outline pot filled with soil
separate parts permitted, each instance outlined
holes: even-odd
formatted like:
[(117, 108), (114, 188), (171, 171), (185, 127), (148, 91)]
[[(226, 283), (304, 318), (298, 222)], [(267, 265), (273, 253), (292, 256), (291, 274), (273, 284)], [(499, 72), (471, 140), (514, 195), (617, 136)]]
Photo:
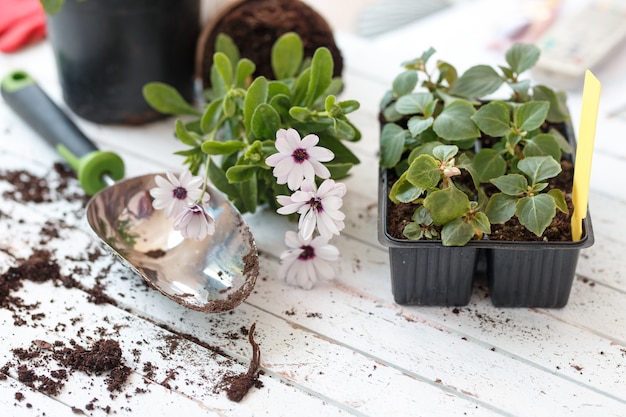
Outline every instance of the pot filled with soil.
[(275, 77), (271, 62), (271, 48), (281, 35), (291, 32), (298, 34), (302, 40), (305, 58), (311, 58), (319, 47), (326, 47), (330, 52), (334, 61), (333, 76), (341, 77), (343, 69), (343, 58), (335, 42), (332, 29), (324, 17), (307, 4), (299, 0), (237, 0), (222, 7), (203, 29), (198, 41), (196, 74), (203, 82), (203, 87), (208, 88), (211, 84), (211, 70), (218, 37), (223, 34), (231, 38), (239, 50), (242, 58), (247, 58), (256, 64), (254, 76)]
[(474, 66), (459, 76), (454, 66), (442, 61), (429, 65), (433, 49), (404, 64), (404, 71), (394, 80), (392, 89), (382, 100), (379, 208), (379, 241), (389, 247), (394, 298), (400, 304), (433, 305), (466, 305), (471, 297), (473, 281), (479, 272), (486, 272), (492, 303), (497, 306), (541, 307), (556, 308), (567, 305), (580, 250), (593, 244), (593, 234), (589, 217), (584, 219), (582, 237), (573, 241), (570, 223), (572, 209), (571, 194), (576, 145), (564, 95), (543, 85), (533, 85), (519, 76), (538, 62), (539, 50), (533, 45), (516, 44), (506, 52), (506, 63), (497, 70), (487, 65)]
[(192, 100), (194, 91), (195, 51), (200, 28), (200, 0), (113, 0), (65, 1), (58, 11), (48, 9), (59, 2), (42, 1), (49, 11), (47, 22), (50, 41), (52, 45), (65, 101), (72, 111), (83, 118), (98, 123), (115, 123), (135, 125), (163, 118), (163, 114), (156, 111), (143, 99), (142, 88), (147, 82), (159, 81), (174, 85), (187, 99)]

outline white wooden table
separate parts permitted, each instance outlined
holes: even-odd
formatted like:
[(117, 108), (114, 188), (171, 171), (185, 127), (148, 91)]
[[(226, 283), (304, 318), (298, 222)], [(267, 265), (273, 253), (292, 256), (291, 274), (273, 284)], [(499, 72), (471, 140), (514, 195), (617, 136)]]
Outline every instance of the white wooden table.
[[(50, 220), (64, 219), (66, 225), (56, 237), (47, 237), (44, 246), (54, 252), (62, 274), (75, 278), (85, 289), (101, 283), (113, 303), (93, 304), (84, 290), (28, 281), (14, 294), (38, 306), (28, 313), (0, 308), (0, 368), (11, 362), (7, 379), (0, 379), (1, 416), (127, 415), (252, 416), (563, 416), (626, 416), (626, 232), (626, 186), (618, 181), (626, 171), (626, 147), (621, 129), (626, 126), (624, 70), (626, 50), (596, 74), (605, 85), (595, 150), (590, 204), (596, 243), (582, 252), (570, 300), (564, 309), (493, 308), (483, 285), (477, 285), (469, 306), (458, 308), (396, 306), (391, 295), (387, 251), (376, 242), (376, 219), (378, 127), (376, 116), (378, 103), (403, 60), (413, 58), (431, 45), (438, 49), (440, 57), (463, 66), (487, 61), (497, 63), (503, 60), (485, 45), (500, 32), (507, 1), (471, 1), (407, 28), (369, 40), (337, 34), (346, 62), (344, 97), (360, 100), (362, 107), (353, 118), (363, 133), (363, 140), (353, 147), (362, 161), (346, 184), (349, 189), (344, 208), (348, 216), (344, 233), (333, 241), (342, 252), (337, 279), (308, 291), (292, 287), (276, 277), (285, 231), (294, 227), (270, 211), (246, 216), (261, 250), (261, 273), (252, 296), (233, 312), (212, 315), (188, 310), (145, 286), (140, 278), (106, 255), (91, 263), (85, 257), (100, 245), (85, 223), (79, 205), (59, 198), (49, 203), (23, 204), (0, 198), (0, 274), (30, 255), (34, 246), (41, 245), (41, 231)], [(45, 395), (18, 382), (14, 349), (31, 347), (34, 340), (86, 346), (103, 336), (120, 342), (124, 363), (133, 370), (121, 393), (107, 391), (106, 376), (72, 372), (59, 395)], [(80, 128), (102, 148), (117, 151), (125, 160), (128, 176), (179, 168), (181, 160), (172, 154), (180, 146), (172, 135), (173, 119), (141, 127), (101, 126), (73, 117)], [(0, 170), (23, 169), (51, 178), (52, 163), (61, 159), (0, 101)], [(1, 73), (24, 68), (63, 107), (50, 47), (46, 42), (14, 54), (0, 56)], [(225, 373), (245, 372), (252, 352), (244, 331), (256, 322), (255, 337), (261, 348), (262, 388), (253, 388), (239, 404), (231, 401), (215, 387)], [(462, 36), (436, 32), (433, 25), (439, 21), (473, 30)], [(570, 104), (577, 127), (580, 92), (573, 91)], [(44, 375), (57, 368), (53, 361), (33, 369)], [(0, 181), (0, 193), (12, 186)], [(484, 23), (472, 23), (468, 16), (475, 16)], [(403, 38), (410, 47), (399, 49)], [(27, 325), (14, 324), (21, 317)]]

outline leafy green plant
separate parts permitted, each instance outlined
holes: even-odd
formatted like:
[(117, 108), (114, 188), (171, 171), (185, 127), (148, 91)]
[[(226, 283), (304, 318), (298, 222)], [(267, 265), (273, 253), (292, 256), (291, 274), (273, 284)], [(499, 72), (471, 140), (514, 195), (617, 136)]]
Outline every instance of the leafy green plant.
[[(405, 179), (417, 192), (420, 206), (413, 218), (416, 224), (410, 227), (420, 228), (423, 235), (419, 237), (434, 237), (438, 235), (432, 231), (432, 226), (441, 226), (441, 239), (449, 245), (462, 246), (475, 236), (479, 237), (490, 232), (490, 224), (486, 214), (481, 212), (478, 204), (470, 200), (467, 194), (459, 189), (452, 180), (455, 176), (462, 175), (459, 167), (455, 165), (455, 157), (460, 149), (454, 145), (438, 145), (432, 149), (432, 154), (422, 153), (413, 159), (406, 173)], [(413, 231), (408, 229), (409, 235), (416, 237)], [(426, 195), (422, 200), (421, 195)]]
[(503, 223), (507, 221), (515, 214), (521, 224), (534, 233), (539, 236), (551, 223), (557, 208), (567, 214), (568, 208), (563, 192), (557, 188), (542, 193), (549, 185), (547, 180), (557, 175), (561, 170), (560, 164), (550, 156), (530, 156), (519, 161), (518, 168), (523, 174), (508, 174), (489, 180), (502, 192), (493, 194), (489, 200), (485, 210), (490, 221), (494, 223)]
[[(473, 66), (459, 76), (454, 66), (441, 60), (431, 65), (434, 49), (429, 49), (416, 59), (403, 63), (404, 71), (395, 78), (391, 89), (382, 100), (382, 117), (380, 166), (395, 172), (397, 178), (389, 192), (391, 202), (414, 204), (416, 210), (411, 222), (405, 227), (404, 234), (409, 239), (441, 239), (445, 246), (458, 246), (491, 233), (491, 224), (508, 222), (514, 215), (530, 231), (540, 237), (556, 215), (556, 208), (567, 213), (567, 206), (561, 190), (545, 191), (548, 185), (546, 181), (559, 173), (562, 154), (572, 152), (568, 142), (555, 126), (569, 120), (565, 96), (545, 86), (534, 85), (520, 76), (533, 67), (539, 58), (539, 50), (535, 45), (515, 44), (505, 54), (506, 64), (495, 68), (485, 65)], [(486, 193), (493, 184), (499, 191), (490, 196)]]
[(293, 32), (280, 37), (273, 46), (271, 60), (275, 78), (253, 77), (256, 65), (248, 59), (240, 57), (239, 49), (228, 36), (222, 34), (217, 39), (211, 75), (211, 88), (204, 91), (205, 102), (203, 112), (184, 100), (176, 90), (163, 83), (149, 83), (144, 88), (144, 96), (150, 105), (162, 113), (190, 116), (190, 121), (176, 120), (175, 135), (188, 148), (177, 153), (185, 158), (184, 163), (194, 175), (203, 167), (213, 184), (228, 196), (241, 212), (254, 212), (259, 205), (267, 204), (276, 209), (276, 195), (289, 194), (286, 185), (279, 185), (265, 161), (268, 156), (276, 152), (275, 143), (277, 129), (293, 128), (304, 135), (313, 134), (319, 136), (319, 145), (332, 151), (335, 156), (332, 162), (325, 164), (334, 179), (345, 177), (353, 165), (359, 163), (358, 159), (342, 142), (359, 141), (362, 135), (346, 116), (359, 108), (359, 102), (352, 100), (339, 101), (336, 96), (342, 89), (342, 79), (333, 78), (333, 60), (328, 48), (319, 47), (311, 59), (304, 60), (302, 40)]

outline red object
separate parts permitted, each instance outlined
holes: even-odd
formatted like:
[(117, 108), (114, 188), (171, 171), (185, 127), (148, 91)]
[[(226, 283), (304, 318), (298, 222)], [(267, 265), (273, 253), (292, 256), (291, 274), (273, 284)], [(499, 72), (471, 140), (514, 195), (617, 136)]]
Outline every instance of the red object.
[(46, 36), (46, 25), (45, 14), (39, 0), (0, 0), (0, 51), (7, 53), (13, 52)]

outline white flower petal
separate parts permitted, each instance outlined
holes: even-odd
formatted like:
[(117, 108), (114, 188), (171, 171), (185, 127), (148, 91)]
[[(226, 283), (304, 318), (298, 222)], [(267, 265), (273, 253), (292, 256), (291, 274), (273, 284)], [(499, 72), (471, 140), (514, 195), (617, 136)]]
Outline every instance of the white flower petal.
[(301, 243), (298, 237), (298, 234), (293, 231), (287, 231), (285, 234), (285, 243), (288, 247), (293, 248), (300, 248), (301, 244)]
[(335, 274), (333, 267), (327, 262), (321, 259), (317, 259), (314, 263), (315, 270), (317, 278), (324, 281), (329, 281), (333, 279)]
[(302, 205), (297, 203), (292, 203), (294, 204), (289, 204), (284, 206), (277, 209), (277, 213), (283, 215), (289, 215), (298, 212), (299, 209), (301, 209)]
[(323, 208), (326, 211), (336, 211), (340, 209), (342, 207), (343, 203), (343, 199), (339, 197), (333, 196), (329, 196), (331, 197), (327, 197), (323, 198), (322, 202)]
[(289, 128), (286, 132), (286, 141), (290, 149), (290, 154), (294, 150), (296, 149), (301, 148), (301, 141), (299, 133), (294, 129), (293, 128)]
[(300, 217), (299, 224), (300, 233), (303, 239), (307, 239), (307, 240), (311, 238), (315, 229), (317, 222), (317, 217), (312, 210)]
[(333, 152), (326, 148), (316, 146), (306, 150), (311, 158), (321, 162), (327, 162), (332, 160), (335, 156)]
[(330, 172), (326, 166), (315, 160), (310, 160), (310, 163), (314, 171), (314, 174), (323, 179), (326, 179), (330, 177)]
[(174, 188), (178, 187), (180, 184), (179, 179), (175, 176), (173, 172), (169, 171), (166, 171), (167, 180), (174, 186)]
[(331, 245), (323, 245), (323, 246), (316, 248), (316, 254), (318, 257), (327, 261), (334, 261), (338, 260), (340, 255), (339, 250), (335, 246)]
[(315, 180), (315, 171), (314, 167), (311, 162), (307, 160), (301, 163), (302, 171), (303, 178), (306, 179), (313, 181)]
[(317, 193), (317, 188), (314, 181), (310, 180), (304, 180), (300, 188), (300, 190), (304, 192), (311, 193), (311, 195), (315, 195), (316, 191)]
[(290, 198), (293, 202), (308, 203), (311, 199), (315, 197), (315, 194), (310, 192), (300, 191), (295, 191)]
[(292, 166), (291, 170), (288, 175), (288, 179), (287, 184), (290, 190), (297, 190), (301, 185), (304, 178), (304, 171), (303, 164), (295, 163)]
[(274, 167), (280, 162), (288, 158), (288, 156), (280, 152), (278, 153), (273, 154), (266, 158), (266, 164), (270, 166)]
[(302, 265), (298, 265), (300, 266), (297, 271), (297, 278), (296, 278), (298, 286), (304, 289), (310, 290), (313, 286), (313, 284), (314, 284), (310, 278), (308, 273), (306, 264)]
[(290, 173), (293, 168), (294, 164), (293, 160), (290, 158), (284, 158), (278, 161), (273, 171), (273, 175), (279, 179), (278, 184), (285, 184)]
[(173, 225), (174, 230), (179, 230), (185, 239), (201, 240), (214, 233), (215, 229), (214, 218), (202, 207), (196, 204), (194, 204), (185, 208), (176, 218)]
[(321, 183), (318, 190), (318, 195), (319, 195), (323, 196), (332, 191), (335, 187), (335, 181), (331, 179), (327, 179)]
[(315, 147), (319, 141), (319, 137), (318, 136), (313, 134), (308, 134), (310, 135), (307, 135), (301, 140), (300, 147), (303, 148), (307, 149), (307, 151), (311, 148)]

